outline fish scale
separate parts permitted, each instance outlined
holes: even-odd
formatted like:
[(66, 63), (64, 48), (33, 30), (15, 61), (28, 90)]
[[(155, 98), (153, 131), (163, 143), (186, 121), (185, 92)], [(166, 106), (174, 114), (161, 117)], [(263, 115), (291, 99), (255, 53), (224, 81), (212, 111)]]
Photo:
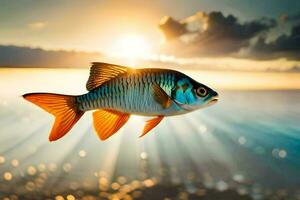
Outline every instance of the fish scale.
[[(83, 110), (93, 110), (99, 108), (112, 109), (124, 112), (139, 114), (142, 114), (148, 112), (155, 114), (163, 114), (162, 109), (160, 104), (155, 101), (151, 90), (152, 90), (151, 86), (154, 84), (158, 84), (167, 94), (171, 94), (171, 89), (175, 86), (174, 79), (174, 75), (166, 72), (163, 74), (156, 72), (151, 72), (151, 70), (147, 70), (146, 72), (139, 72), (115, 78), (81, 97), (79, 97), (79, 108)], [(81, 103), (82, 100), (88, 103)]]

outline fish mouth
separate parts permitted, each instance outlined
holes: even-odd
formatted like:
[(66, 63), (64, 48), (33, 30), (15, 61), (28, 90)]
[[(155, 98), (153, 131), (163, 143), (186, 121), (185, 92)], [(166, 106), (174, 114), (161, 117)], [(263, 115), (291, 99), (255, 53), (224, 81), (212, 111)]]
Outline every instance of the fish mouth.
[(217, 95), (213, 97), (212, 97), (210, 101), (208, 103), (209, 105), (213, 105), (214, 104), (219, 100), (219, 96)]

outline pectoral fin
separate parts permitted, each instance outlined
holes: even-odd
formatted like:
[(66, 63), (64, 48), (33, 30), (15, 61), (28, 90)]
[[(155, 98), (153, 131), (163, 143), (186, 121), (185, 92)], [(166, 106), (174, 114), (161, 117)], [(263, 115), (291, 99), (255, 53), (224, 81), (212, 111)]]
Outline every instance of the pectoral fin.
[(154, 98), (159, 104), (161, 104), (164, 109), (169, 108), (171, 105), (172, 104), (172, 100), (170, 96), (168, 96), (166, 92), (157, 84), (153, 84), (152, 86)]
[(94, 127), (97, 133), (97, 134), (101, 140), (105, 140), (111, 136), (115, 133), (129, 120), (130, 116), (129, 114), (111, 110), (98, 110), (93, 113), (93, 117)]
[(143, 133), (139, 136), (142, 137), (145, 135), (160, 123), (164, 117), (165, 116), (158, 116), (155, 118), (151, 119), (147, 121), (145, 126), (143, 130)]

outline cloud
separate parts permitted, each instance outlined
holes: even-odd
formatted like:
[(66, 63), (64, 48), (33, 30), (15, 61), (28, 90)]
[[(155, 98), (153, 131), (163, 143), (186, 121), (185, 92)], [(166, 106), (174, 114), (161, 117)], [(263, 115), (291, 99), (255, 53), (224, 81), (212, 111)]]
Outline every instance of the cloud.
[[(35, 48), (14, 46), (10, 46), (0, 45), (0, 67), (75, 67), (89, 67), (90, 63), (94, 61), (99, 61), (110, 62), (123, 65), (126, 61), (129, 66), (131, 62), (122, 58), (109, 58), (104, 55), (99, 53), (58, 50), (47, 50), (39, 48)], [(283, 59), (270, 60), (266, 61), (235, 58), (220, 58), (216, 59), (206, 58), (194, 58), (167, 56), (160, 55), (157, 58), (148, 60), (136, 60), (136, 66), (152, 66), (164, 68), (193, 69), (224, 70), (248, 70), (259, 71), (263, 70), (274, 71), (284, 71), (299, 72), (300, 61), (294, 61)]]
[[(209, 56), (213, 57), (218, 56), (233, 56), (238, 53), (241, 48), (249, 46), (251, 39), (268, 32), (272, 28), (276, 26), (276, 21), (273, 19), (263, 18), (242, 23), (233, 15), (224, 16), (222, 12), (212, 12), (208, 13), (200, 12), (193, 16), (192, 16), (194, 20), (185, 20), (188, 22), (180, 22), (175, 20), (170, 17), (165, 22), (160, 24), (160, 28), (167, 37), (177, 37), (177, 42), (168, 44), (170, 49), (175, 49), (174, 45), (180, 49), (180, 54), (188, 56)], [(189, 26), (192, 22), (190, 21), (195, 21), (199, 24), (201, 24), (197, 30), (189, 31)], [(182, 40), (184, 34), (188, 38), (186, 41)]]
[(295, 22), (299, 22), (300, 20), (300, 13), (297, 13), (293, 14), (289, 14), (291, 15), (287, 14), (282, 14), (279, 19), (280, 23), (283, 24), (287, 23), (288, 22), (293, 22), (291, 23)]
[[(300, 60), (300, 13), (296, 13), (292, 15), (285, 14), (280, 16), (278, 24), (275, 19), (267, 18), (262, 18), (241, 23), (235, 15), (229, 15), (225, 16), (222, 12), (213, 12), (207, 13), (203, 12), (199, 12), (194, 15), (182, 20), (178, 21), (166, 16), (160, 25), (160, 28), (168, 39), (173, 39), (168, 41), (163, 49), (164, 52), (178, 56), (189, 57), (224, 57), (247, 58), (258, 60), (266, 60), (284, 58), (291, 60)], [(286, 23), (290, 24), (284, 28), (289, 28), (289, 35), (285, 29), (282, 34), (278, 33), (276, 38), (271, 39), (270, 35), (272, 34), (271, 29), (277, 27), (277, 24), (283, 25)], [(197, 26), (192, 31), (190, 27), (196, 24)], [(274, 29), (274, 31), (279, 31), (282, 29)]]
[(29, 28), (36, 30), (39, 30), (44, 28), (48, 25), (47, 24), (46, 22), (38, 21), (36, 22), (34, 22), (27, 24)]
[(159, 26), (160, 30), (164, 33), (165, 36), (168, 40), (176, 38), (189, 32), (187, 29), (186, 25), (188, 24), (177, 21), (171, 17), (167, 16), (166, 16), (160, 21)]
[(289, 72), (300, 72), (300, 66), (295, 66), (291, 67), (288, 71)]
[(58, 50), (46, 50), (39, 48), (24, 47), (4, 45), (0, 45), (0, 66), (9, 67), (7, 66), (28, 67), (84, 67), (89, 66), (91, 61), (97, 61), (102, 59), (102, 55), (99, 53), (92, 53), (72, 51)]
[(272, 59), (278, 57), (284, 57), (290, 59), (295, 59), (299, 60), (300, 58), (300, 21), (298, 24), (293, 26), (290, 34), (288, 35), (284, 35), (286, 34), (281, 35), (273, 41), (269, 42), (266, 41), (268, 40), (264, 37), (260, 37), (258, 41), (251, 47), (250, 46), (249, 56), (266, 59)]

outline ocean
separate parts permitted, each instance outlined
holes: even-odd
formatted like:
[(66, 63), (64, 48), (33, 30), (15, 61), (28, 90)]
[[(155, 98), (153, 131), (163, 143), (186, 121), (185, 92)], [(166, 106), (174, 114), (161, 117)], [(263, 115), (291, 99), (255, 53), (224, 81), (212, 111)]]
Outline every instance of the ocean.
[[(85, 199), (193, 199), (230, 199), (300, 199), (300, 90), (293, 88), (283, 89), (246, 87), (230, 89), (229, 84), (222, 88), (222, 81), (218, 78), (217, 90), (220, 95), (220, 101), (213, 106), (184, 115), (165, 118), (159, 126), (142, 138), (138, 138), (147, 118), (134, 116), (119, 132), (105, 142), (99, 140), (93, 129), (91, 112), (86, 113), (83, 117), (67, 135), (58, 141), (49, 143), (48, 137), (53, 121), (53, 117), (22, 98), (22, 94), (32, 92), (52, 92), (72, 94), (80, 94), (85, 92), (85, 82), (88, 77), (88, 70), (58, 69), (0, 69), (0, 76), (0, 194), (1, 198), (18, 199)], [(196, 77), (200, 77), (201, 72), (191, 72)], [(215, 83), (210, 78), (209, 83)], [(266, 78), (272, 80), (271, 76)]]

